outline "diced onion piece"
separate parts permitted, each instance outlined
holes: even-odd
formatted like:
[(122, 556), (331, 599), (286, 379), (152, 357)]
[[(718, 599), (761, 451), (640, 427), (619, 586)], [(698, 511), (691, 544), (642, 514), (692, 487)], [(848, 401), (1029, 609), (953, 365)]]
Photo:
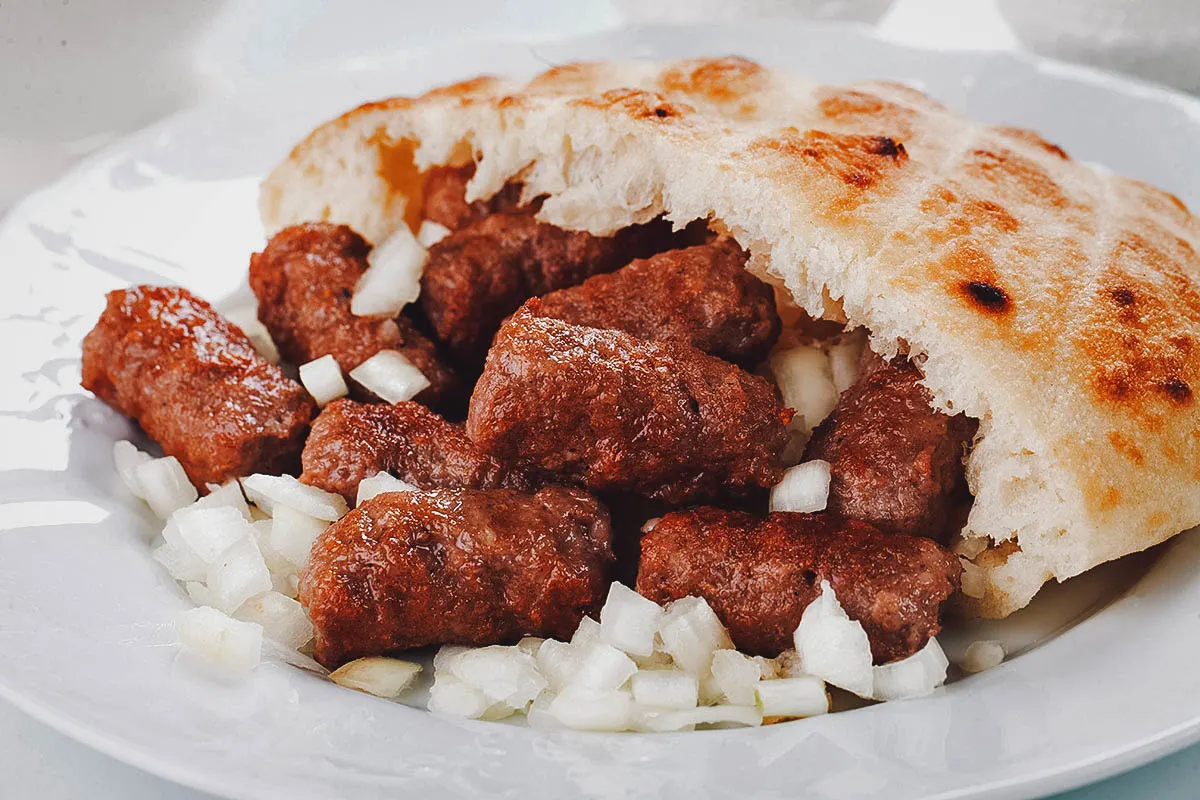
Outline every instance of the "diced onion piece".
[(227, 320), (241, 329), (261, 357), (272, 363), (280, 363), (280, 354), (268, 331), (258, 318), (256, 306), (246, 306), (229, 312), (225, 315)]
[(673, 667), (673, 660), (669, 654), (657, 648), (648, 656), (630, 656), (641, 670), (666, 669)]
[(861, 358), (866, 345), (865, 334), (861, 332), (855, 332), (849, 334), (845, 334), (830, 346), (829, 355), (832, 381), (835, 389), (839, 394), (851, 386), (857, 380)]
[(198, 606), (211, 606), (211, 594), (206, 585), (198, 581), (188, 581), (185, 585), (185, 589), (190, 599)]
[(674, 601), (668, 607), (660, 622), (659, 633), (663, 644), (662, 649), (671, 655), (675, 663), (681, 668), (699, 679), (708, 675), (714, 652), (718, 650), (732, 648), (732, 643), (724, 626), (705, 600), (698, 597), (689, 597)]
[(770, 358), (769, 366), (779, 388), (784, 405), (796, 411), (791, 427), (807, 434), (831, 412), (837, 403), (839, 394), (833, 383), (828, 356), (820, 348), (803, 345), (773, 354)]
[(602, 641), (601, 630), (601, 624), (592, 618), (585, 616), (581, 620), (571, 639), (571, 644), (576, 645), (581, 645), (593, 642)]
[(954, 548), (955, 553), (962, 557), (969, 559), (974, 559), (986, 550), (989, 546), (990, 540), (987, 536), (970, 536), (960, 540)]
[(464, 683), (482, 692), (490, 705), (502, 704), (510, 709), (524, 710), (549, 684), (539, 671), (534, 658), (516, 647), (488, 646), (468, 650), (452, 661), (450, 672)]
[(181, 644), (185, 652), (192, 653), (217, 666), (236, 672), (247, 672), (256, 668), (261, 659), (263, 632), (261, 626), (236, 620), (214, 608), (204, 606), (181, 613), (177, 625)]
[(961, 591), (965, 596), (978, 599), (986, 596), (988, 582), (986, 570), (965, 558), (960, 558), (962, 569), (960, 584)]
[(755, 689), (755, 703), (765, 718), (803, 718), (827, 713), (829, 709), (829, 699), (823, 680), (812, 676), (788, 678), (760, 682)]
[(235, 480), (231, 479), (224, 484), (210, 489), (209, 494), (197, 500), (189, 508), (232, 508), (237, 510), (248, 522), (251, 518), (249, 508), (239, 483)]
[(152, 552), (152, 558), (163, 566), (174, 579), (180, 581), (200, 581), (205, 577), (207, 568), (203, 561), (184, 546), (172, 541), (166, 541)]
[(347, 663), (330, 674), (330, 679), (338, 685), (368, 693), (379, 697), (391, 699), (399, 697), (413, 682), (422, 669), (420, 665), (413, 662), (378, 656), (357, 659)]
[(618, 582), (613, 582), (600, 615), (600, 632), (602, 641), (631, 655), (640, 656), (650, 656), (653, 652), (658, 625), (664, 613), (659, 605)]
[(759, 668), (761, 680), (771, 680), (780, 677), (775, 660), (761, 656), (755, 656), (751, 658)]
[(272, 589), (271, 575), (253, 538), (247, 537), (240, 540), (221, 555), (208, 569), (205, 582), (209, 589), (212, 605), (230, 615), (253, 596)]
[(389, 403), (397, 403), (410, 400), (430, 385), (429, 380), (406, 358), (399, 352), (392, 350), (382, 350), (350, 371), (350, 377), (374, 394)]
[(132, 494), (140, 499), (144, 499), (144, 491), (136, 476), (136, 471), (138, 467), (151, 461), (151, 456), (139, 450), (130, 441), (120, 440), (113, 444), (113, 459), (116, 470), (123, 483)]
[(633, 723), (637, 730), (648, 732), (666, 732), (690, 730), (697, 725), (736, 725), (754, 727), (761, 725), (763, 720), (761, 713), (753, 706), (716, 705), (683, 710), (637, 709)]
[(578, 651), (574, 645), (551, 639), (547, 639), (539, 648), (535, 658), (539, 669), (548, 682), (551, 689), (557, 692), (569, 684), (577, 672), (579, 656)]
[(266, 591), (247, 600), (237, 611), (234, 616), (243, 621), (256, 623), (262, 626), (266, 637), (290, 649), (296, 650), (308, 643), (313, 637), (313, 625), (299, 602), (276, 591)]
[(979, 640), (971, 643), (966, 649), (964, 659), (961, 665), (965, 671), (973, 673), (981, 672), (995, 667), (1002, 663), (1005, 657), (1005, 652), (1002, 645), (998, 642), (993, 640)]
[(332, 355), (326, 355), (299, 366), (300, 382), (320, 407), (348, 394), (348, 388), (343, 378), (340, 366)]
[(450, 673), (452, 670), (454, 662), (471, 648), (458, 645), (443, 645), (435, 655), (433, 663), (435, 674)]
[(407, 304), (416, 300), (420, 293), (422, 273), (428, 256), (426, 249), (420, 245), (407, 226), (402, 224), (381, 243), (374, 247), (368, 255), (368, 269), (359, 277), (350, 306), (351, 313), (357, 316), (382, 316), (393, 317), (399, 314)]
[(535, 658), (539, 650), (545, 639), (539, 637), (527, 636), (519, 640), (516, 647), (522, 651)]
[(762, 667), (756, 660), (735, 650), (718, 650), (713, 656), (711, 670), (715, 685), (720, 694), (731, 705), (753, 705), (755, 701), (755, 690), (762, 677)]
[(633, 675), (630, 681), (630, 685), (635, 702), (639, 705), (667, 709), (689, 709), (697, 706), (699, 694), (699, 686), (695, 677), (679, 670), (642, 670)]
[(662, 519), (661, 517), (655, 517), (646, 521), (641, 528), (641, 533), (648, 533), (652, 531)]
[(468, 719), (479, 719), (488, 711), (489, 705), (487, 698), (482, 692), (466, 684), (451, 674), (438, 672), (431, 688), (428, 704), (429, 711), (447, 716)]
[(451, 233), (451, 230), (445, 226), (432, 220), (424, 220), (418, 230), (416, 237), (417, 242), (427, 250)]
[(868, 636), (859, 621), (851, 620), (837, 599), (828, 581), (822, 580), (821, 593), (804, 611), (794, 635), (795, 646), (804, 672), (865, 698), (871, 698), (873, 691), (872, 658)]
[(391, 492), (405, 492), (418, 491), (416, 487), (386, 472), (382, 471), (375, 475), (365, 479), (360, 482), (357, 490), (356, 507), (361, 505), (368, 500), (380, 494)]
[(193, 505), (176, 511), (171, 518), (178, 531), (179, 535), (190, 551), (194, 553), (207, 565), (214, 563), (221, 555), (243, 539), (254, 536), (254, 528), (236, 508), (226, 507), (203, 508)]
[(886, 701), (920, 697), (930, 693), (945, 682), (949, 662), (936, 638), (931, 637), (921, 649), (907, 658), (874, 667), (874, 699)]
[(338, 520), (348, 512), (348, 506), (341, 496), (303, 483), (289, 475), (277, 476), (256, 474), (242, 479), (242, 485), (251, 501), (268, 511), (272, 516), (276, 516), (278, 504), (286, 506), (316, 519), (330, 522)]
[(795, 649), (789, 649), (782, 652), (776, 657), (773, 660), (776, 676), (782, 678), (798, 677), (804, 674), (798, 653)]
[(134, 470), (133, 476), (137, 486), (141, 489), (142, 495), (156, 515), (163, 519), (168, 518), (173, 512), (196, 501), (199, 493), (189, 480), (180, 463), (174, 456), (164, 458), (152, 459), (140, 464)]
[(548, 712), (564, 726), (576, 730), (616, 732), (626, 730), (630, 725), (634, 708), (631, 693), (624, 691), (599, 689), (578, 685), (567, 687), (550, 702)]
[(631, 676), (637, 672), (637, 665), (624, 652), (598, 641), (573, 646), (577, 651), (576, 670), (568, 685), (579, 685), (597, 689), (614, 690), (622, 687)]
[(782, 480), (770, 491), (770, 511), (778, 511), (811, 513), (825, 510), (827, 505), (831, 478), (831, 464), (822, 460), (812, 460), (790, 468), (785, 472)]
[(556, 696), (553, 692), (547, 691), (538, 696), (526, 711), (526, 717), (529, 727), (540, 730), (561, 730), (564, 726), (550, 712), (550, 706)]
[(270, 537), (273, 523), (271, 519), (254, 521), (251, 525), (254, 532), (255, 541), (276, 583), (287, 576), (297, 571), (291, 561), (278, 552), (271, 542)]
[(312, 547), (317, 538), (329, 525), (326, 521), (312, 517), (285, 505), (280, 505), (275, 509), (275, 513), (271, 521), (270, 544), (273, 549), (292, 564), (298, 571), (306, 565), (309, 559)]

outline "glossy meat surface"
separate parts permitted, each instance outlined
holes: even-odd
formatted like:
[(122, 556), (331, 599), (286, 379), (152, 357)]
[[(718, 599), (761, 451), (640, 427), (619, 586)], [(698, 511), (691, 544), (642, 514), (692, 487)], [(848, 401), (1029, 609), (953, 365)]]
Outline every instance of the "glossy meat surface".
[[(251, 256), (250, 284), (259, 302), (258, 312), (284, 359), (297, 365), (331, 354), (346, 373), (383, 349), (398, 350), (422, 372), (432, 385), (415, 398), (420, 402), (437, 407), (463, 392), (451, 370), (440, 361), (433, 343), (420, 333), (407, 317), (357, 317), (349, 311), (357, 280), (366, 270), (370, 245), (349, 227), (323, 223), (308, 223), (283, 229), (272, 238), (263, 252)], [(356, 385), (355, 394), (362, 399), (373, 399), (373, 395)]]
[(229, 478), (263, 472), (278, 474), (295, 469), (316, 406), (302, 387), (258, 355), (243, 332), (220, 316), (209, 304), (179, 287), (139, 286), (108, 293), (106, 309), (83, 343), (82, 385), (122, 414), (134, 418), (166, 454), (177, 457), (191, 480), (203, 492), (206, 483), (220, 483)]
[(525, 210), (531, 213), (536, 209), (537, 203), (523, 208), (520, 203), (521, 187), (520, 183), (510, 183), (490, 199), (468, 202), (465, 198), (466, 185), (475, 173), (474, 163), (458, 167), (434, 167), (427, 173), (423, 193), (422, 213), (425, 219), (438, 223), (453, 231), (463, 227), (473, 221), (482, 219), (492, 213)]
[(725, 238), (636, 260), (614, 272), (591, 277), (578, 286), (543, 295), (539, 314), (587, 327), (618, 329), (647, 340), (683, 342), (714, 356), (750, 367), (763, 359), (780, 334), (781, 322), (776, 309), (773, 289), (745, 270), (747, 255), (732, 239)]
[(921, 374), (907, 358), (887, 363), (867, 352), (858, 381), (843, 393), (834, 411), (818, 426), (806, 448), (804, 460), (821, 459), (831, 463), (831, 486), (827, 511), (862, 520), (890, 533), (920, 535), (945, 543), (962, 523), (961, 508), (969, 498), (965, 480), (963, 458), (977, 428), (977, 422), (962, 415), (949, 416), (932, 408), (929, 392), (920, 384)]
[(692, 595), (703, 596), (729, 629), (735, 645), (744, 652), (772, 656), (793, 646), (793, 634), (807, 605), (820, 594), (820, 582), (827, 579), (850, 617), (861, 622), (868, 635), (876, 664), (911, 656), (939, 631), (939, 605), (956, 589), (961, 568), (957, 557), (925, 538), (887, 535), (864, 523), (823, 514), (773, 513), (764, 518), (741, 512), (703, 507), (668, 514), (643, 538), (637, 588), (641, 594), (660, 603)]
[(597, 490), (626, 491), (675, 504), (711, 497), (743, 496), (758, 487), (772, 487), (783, 476), (780, 455), (789, 438), (785, 427), (791, 412), (779, 407), (772, 387), (765, 380), (683, 344), (648, 342), (619, 331), (587, 328), (537, 316), (538, 300), (533, 300), (501, 328), (473, 394), (467, 422), (467, 435), (497, 458)]
[(532, 488), (532, 480), (522, 472), (513, 470), (480, 450), (466, 435), (461, 426), (447, 421), (419, 403), (368, 404), (342, 399), (330, 403), (318, 414), (303, 450), (303, 482), (344, 496), (351, 505), (355, 502), (358, 484), (381, 471), (386, 471), (419, 488), (482, 489), (507, 488), (525, 490)]
[(500, 213), (472, 222), (431, 246), (422, 279), (420, 305), (437, 339), (458, 359), (466, 364), (480, 364), (500, 323), (527, 299), (580, 283), (590, 276), (615, 270), (632, 260), (653, 253), (671, 240), (667, 224), (655, 223), (627, 228), (610, 237), (597, 237), (582, 231), (568, 231), (539, 221), (525, 213)]
[(551, 486), (532, 495), (505, 490), (384, 493), (370, 500), (324, 531), (314, 545), (311, 560), (301, 576), (300, 597), (316, 628), (315, 657), (329, 668), (358, 657), (436, 644), (484, 645), (513, 642), (525, 634), (568, 639), (584, 615), (597, 613), (607, 594), (612, 557), (608, 514), (588, 492)]

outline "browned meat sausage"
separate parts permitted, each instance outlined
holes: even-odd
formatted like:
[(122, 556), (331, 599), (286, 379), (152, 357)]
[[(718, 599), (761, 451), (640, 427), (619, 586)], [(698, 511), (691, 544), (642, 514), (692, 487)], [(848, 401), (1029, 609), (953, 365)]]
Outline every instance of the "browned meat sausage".
[(466, 186), (476, 170), (473, 163), (458, 167), (436, 167), (429, 170), (424, 187), (422, 212), (425, 219), (438, 223), (453, 231), (463, 227), (472, 221), (482, 219), (492, 213), (521, 210), (536, 211), (537, 203), (522, 208), (520, 203), (521, 183), (510, 183), (494, 196), (486, 200), (478, 200), (468, 203), (465, 198)]
[(976, 430), (977, 422), (960, 414), (952, 417), (932, 409), (929, 392), (920, 384), (921, 374), (907, 358), (889, 363), (865, 354), (861, 378), (843, 393), (834, 411), (818, 426), (807, 446), (804, 459), (822, 459), (831, 463), (831, 484), (827, 511), (867, 522), (887, 532), (925, 536), (945, 543), (954, 532), (954, 524), (962, 522), (959, 508), (968, 497), (962, 457)]
[(355, 502), (358, 484), (381, 471), (387, 471), (420, 488), (486, 489), (505, 488), (524, 490), (532, 488), (532, 480), (522, 472), (513, 470), (481, 451), (466, 435), (461, 426), (447, 421), (425, 407), (411, 401), (392, 405), (359, 403), (344, 399), (327, 405), (316, 418), (303, 451), (303, 482), (344, 496), (351, 504)]
[(607, 593), (612, 558), (608, 514), (594, 498), (580, 490), (550, 487), (531, 495), (505, 490), (386, 493), (369, 500), (320, 534), (301, 579), (299, 594), (316, 628), (315, 658), (330, 667), (358, 657), (435, 644), (485, 645), (512, 642), (525, 634), (568, 639), (584, 615), (597, 613)]
[[(251, 256), (250, 284), (259, 302), (258, 315), (286, 360), (300, 364), (329, 354), (348, 372), (381, 350), (398, 350), (421, 371), (432, 384), (415, 399), (436, 407), (463, 393), (454, 375), (439, 359), (433, 344), (415, 329), (411, 321), (403, 315), (393, 318), (357, 317), (349, 309), (356, 283), (366, 268), (370, 244), (348, 227), (323, 223), (308, 223), (283, 229), (272, 238), (263, 252)], [(367, 390), (356, 386), (356, 395), (365, 399), (375, 399)]]
[(877, 664), (915, 654), (939, 629), (939, 606), (957, 587), (961, 567), (957, 558), (928, 539), (887, 535), (864, 523), (820, 514), (780, 512), (761, 518), (747, 513), (704, 507), (666, 514), (643, 539), (637, 587), (640, 594), (661, 603), (691, 595), (704, 597), (729, 629), (735, 646), (746, 652), (770, 656), (792, 647), (793, 635), (805, 608), (819, 595), (821, 581), (828, 580), (844, 609), (866, 629)]
[(772, 487), (782, 477), (781, 453), (789, 437), (785, 426), (791, 414), (778, 406), (772, 387), (764, 380), (688, 346), (673, 342), (651, 343), (618, 331), (587, 328), (536, 316), (538, 300), (532, 300), (500, 329), (472, 398), (467, 423), (467, 434), (495, 457), (598, 490), (630, 491), (674, 504), (707, 497), (745, 495), (756, 487)]
[(82, 386), (118, 411), (137, 420), (149, 436), (161, 445), (166, 455), (176, 456), (194, 484), (203, 492), (206, 484), (259, 472), (278, 473), (294, 470), (316, 405), (302, 387), (258, 355), (243, 332), (217, 314), (209, 304), (179, 287), (140, 286), (108, 293), (106, 309), (83, 343)]
[(745, 269), (747, 255), (732, 239), (724, 238), (705, 244), (666, 252), (635, 261), (612, 273), (593, 276), (580, 285), (544, 295), (539, 313), (578, 325), (622, 330), (644, 339), (680, 341), (722, 359), (749, 366), (761, 361), (779, 336), (781, 325), (772, 289)]
[(497, 213), (464, 226), (431, 247), (423, 275), (420, 305), (436, 336), (452, 354), (466, 364), (480, 364), (499, 324), (528, 298), (578, 284), (594, 274), (609, 272), (636, 258), (652, 253), (671, 238), (668, 225), (655, 223), (627, 228), (610, 237), (597, 237), (581, 231), (569, 231), (541, 222), (529, 214)]

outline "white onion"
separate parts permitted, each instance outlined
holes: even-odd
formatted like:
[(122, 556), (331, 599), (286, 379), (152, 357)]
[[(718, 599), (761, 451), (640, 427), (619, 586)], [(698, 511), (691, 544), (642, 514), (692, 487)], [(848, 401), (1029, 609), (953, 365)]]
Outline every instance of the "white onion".
[(275, 514), (271, 521), (270, 542), (271, 548), (292, 564), (298, 572), (306, 565), (309, 559), (313, 545), (317, 538), (328, 526), (327, 522), (310, 516), (285, 505), (280, 505), (275, 510)]
[(630, 680), (630, 686), (635, 702), (642, 706), (670, 709), (689, 709), (697, 706), (699, 694), (699, 686), (695, 677), (678, 670), (643, 670), (634, 674)]
[(783, 678), (798, 677), (804, 674), (800, 659), (797, 651), (793, 648), (782, 652), (772, 660), (774, 665), (776, 676)]
[(417, 242), (427, 250), (450, 234), (451, 230), (445, 226), (432, 220), (424, 220), (418, 230), (416, 237)]
[(210, 489), (209, 494), (200, 498), (188, 508), (232, 508), (237, 510), (248, 522), (251, 518), (249, 508), (239, 483), (235, 480), (229, 480), (224, 484)]
[(205, 582), (209, 590), (212, 605), (227, 614), (231, 614), (250, 598), (272, 589), (271, 575), (253, 537), (245, 537), (224, 552), (208, 569)]
[(171, 520), (188, 549), (199, 557), (206, 565), (210, 565), (241, 540), (255, 535), (253, 527), (237, 509), (225, 506), (208, 508), (193, 505), (179, 510), (172, 515)]
[(699, 724), (716, 725), (736, 725), (754, 727), (762, 725), (762, 714), (753, 706), (740, 706), (718, 705), (685, 710), (636, 709), (633, 723), (637, 730), (648, 732), (668, 732), (690, 730)]
[(378, 656), (357, 659), (342, 666), (330, 674), (329, 678), (338, 685), (368, 693), (379, 697), (391, 699), (398, 697), (411, 685), (422, 669), (420, 665), (413, 662)]
[(821, 593), (804, 611), (794, 635), (795, 646), (804, 672), (865, 698), (871, 698), (873, 691), (872, 660), (869, 641), (865, 631), (859, 621), (851, 620), (837, 599), (829, 582), (822, 580)]
[(300, 382), (320, 407), (348, 394), (348, 388), (343, 378), (340, 366), (332, 355), (326, 355), (299, 366)]
[(196, 501), (199, 493), (189, 480), (180, 463), (174, 456), (145, 461), (134, 468), (133, 479), (141, 491), (144, 498), (156, 515), (163, 519), (168, 518), (173, 512)]
[(831, 464), (822, 460), (812, 460), (790, 468), (785, 472), (782, 480), (770, 492), (770, 511), (777, 511), (811, 513), (826, 510), (831, 478)]
[(163, 566), (174, 579), (180, 581), (199, 581), (204, 579), (208, 567), (193, 553), (184, 546), (172, 541), (166, 541), (152, 552), (152, 558)]
[(190, 599), (198, 606), (212, 606), (211, 594), (204, 583), (197, 581), (189, 581), (185, 583), (185, 589)]
[(670, 603), (660, 623), (659, 632), (663, 645), (662, 649), (671, 655), (675, 663), (682, 669), (698, 678), (704, 678), (708, 673), (715, 650), (733, 648), (728, 633), (704, 598), (688, 597)]
[(392, 350), (382, 350), (350, 371), (349, 376), (369, 391), (389, 403), (397, 403), (410, 400), (430, 385), (429, 380), (406, 358), (399, 352)]
[(623, 652), (602, 642), (590, 642), (580, 645), (571, 645), (576, 649), (575, 674), (569, 678), (568, 685), (578, 685), (596, 689), (615, 690), (623, 686), (629, 678), (637, 672), (637, 665)]
[(465, 684), (478, 690), (487, 698), (489, 706), (500, 704), (516, 710), (523, 710), (548, 686), (547, 681), (538, 670), (537, 665), (533, 657), (516, 647), (489, 646), (467, 650), (451, 663), (450, 670), (453, 675)]
[(260, 356), (271, 363), (280, 363), (280, 354), (267, 329), (258, 318), (256, 307), (248, 306), (232, 310), (225, 315), (226, 319), (242, 330)]
[(990, 541), (989, 537), (985, 536), (968, 536), (963, 538), (955, 545), (954, 549), (955, 553), (962, 557), (969, 559), (974, 559), (982, 553), (988, 548)]
[(359, 277), (351, 303), (351, 313), (357, 316), (382, 316), (393, 317), (399, 314), (407, 304), (416, 300), (421, 290), (421, 277), (428, 255), (427, 250), (417, 242), (407, 225), (402, 224), (386, 239), (371, 250), (368, 256), (369, 268)]
[(183, 651), (194, 654), (211, 663), (234, 672), (247, 672), (256, 668), (261, 659), (263, 632), (261, 626), (236, 620), (214, 608), (204, 606), (186, 611), (179, 615), (177, 627)]
[(830, 346), (829, 355), (832, 381), (835, 389), (839, 394), (851, 386), (857, 379), (862, 355), (866, 345), (865, 332), (857, 331), (852, 333), (844, 334)]
[(516, 646), (517, 648), (531, 656), (536, 657), (539, 650), (545, 639), (539, 637), (527, 636), (520, 639)]
[(489, 704), (484, 694), (476, 689), (467, 685), (449, 673), (437, 672), (430, 692), (428, 708), (431, 712), (453, 717), (468, 719), (479, 719), (488, 711)]
[(961, 665), (965, 671), (973, 673), (981, 672), (995, 667), (1002, 663), (1005, 657), (1005, 652), (1002, 645), (998, 642), (993, 640), (979, 640), (971, 643), (966, 649), (963, 661)]
[(570, 643), (574, 645), (581, 645), (595, 642), (602, 641), (601, 628), (601, 624), (591, 617), (585, 616), (581, 620), (576, 630), (572, 636)]
[(826, 713), (829, 709), (829, 700), (824, 683), (821, 679), (809, 676), (764, 681), (756, 687), (755, 701), (764, 718), (801, 718), (814, 716)]
[(266, 637), (290, 649), (297, 650), (313, 639), (313, 625), (299, 602), (276, 591), (266, 591), (247, 600), (234, 614), (235, 618), (248, 622), (253, 622), (262, 626)]
[(416, 487), (386, 472), (382, 471), (371, 477), (362, 480), (359, 484), (357, 490), (356, 506), (360, 506), (368, 500), (380, 494), (391, 492), (404, 492), (419, 491)]
[(151, 456), (139, 450), (130, 441), (120, 440), (114, 443), (112, 453), (115, 468), (122, 481), (131, 494), (140, 499), (144, 499), (144, 491), (136, 477), (136, 471), (138, 467), (152, 460)]
[(564, 726), (576, 730), (616, 732), (626, 730), (630, 725), (634, 708), (631, 693), (624, 691), (595, 689), (587, 686), (568, 686), (549, 703), (548, 712)]
[(873, 694), (875, 700), (887, 701), (919, 697), (930, 693), (945, 682), (949, 662), (936, 638), (931, 637), (921, 649), (909, 657), (874, 667), (874, 687)]
[(471, 648), (458, 645), (443, 645), (435, 655), (433, 663), (435, 674), (439, 674), (443, 672), (450, 673), (452, 670), (454, 662)]
[(600, 615), (600, 633), (603, 641), (631, 655), (650, 656), (653, 652), (658, 625), (664, 613), (659, 605), (618, 582), (613, 582)]
[(556, 696), (553, 692), (547, 691), (537, 697), (526, 711), (526, 717), (529, 727), (540, 730), (560, 730), (565, 727), (550, 712), (550, 707)]
[(962, 569), (960, 588), (963, 595), (978, 599), (986, 596), (988, 582), (986, 570), (965, 558), (959, 558)]
[(292, 476), (278, 476), (255, 474), (240, 480), (250, 500), (273, 516), (277, 513), (276, 505), (283, 505), (317, 519), (330, 522), (338, 520), (347, 513), (348, 507), (344, 499), (339, 495), (302, 483)]
[(755, 690), (762, 677), (762, 667), (756, 660), (735, 650), (718, 650), (713, 656), (711, 671), (715, 686), (723, 698), (733, 705), (753, 705), (755, 701)]
[(542, 643), (537, 652), (535, 658), (539, 669), (548, 682), (551, 689), (555, 691), (559, 691), (570, 683), (577, 671), (579, 657), (577, 649), (573, 645), (555, 640), (549, 639)]
[(816, 427), (835, 407), (839, 394), (833, 383), (829, 359), (825, 352), (816, 347), (802, 345), (775, 353), (770, 357), (769, 366), (779, 388), (784, 405), (797, 412), (790, 427), (806, 434)]

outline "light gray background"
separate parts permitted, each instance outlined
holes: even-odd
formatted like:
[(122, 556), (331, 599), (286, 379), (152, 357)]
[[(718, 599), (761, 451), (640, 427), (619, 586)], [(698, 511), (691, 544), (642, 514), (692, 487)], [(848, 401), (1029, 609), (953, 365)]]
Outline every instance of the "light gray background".
[[(607, 0), (592, 2), (449, 0), (383, 4), (362, 0), (326, 4), (312, 0), (218, 0), (6, 1), (0, 0), (0, 214), (30, 190), (50, 181), (81, 156), (176, 109), (222, 95), (313, 60), (383, 57), (397, 49), (485, 37), (552, 38), (615, 27), (626, 21), (709, 21), (752, 14), (796, 18), (839, 18), (877, 24), (892, 37), (922, 44), (998, 49), (1019, 47), (1132, 72), (1191, 91), (1200, 86), (1200, 7), (1190, 0), (829, 0)], [(65, 737), (0, 700), (0, 798), (55, 800), (205, 800), (207, 795), (178, 787), (115, 761)], [(1060, 796), (1058, 800), (1195, 797), (1200, 783), (1200, 750), (1200, 745), (1106, 782)]]

